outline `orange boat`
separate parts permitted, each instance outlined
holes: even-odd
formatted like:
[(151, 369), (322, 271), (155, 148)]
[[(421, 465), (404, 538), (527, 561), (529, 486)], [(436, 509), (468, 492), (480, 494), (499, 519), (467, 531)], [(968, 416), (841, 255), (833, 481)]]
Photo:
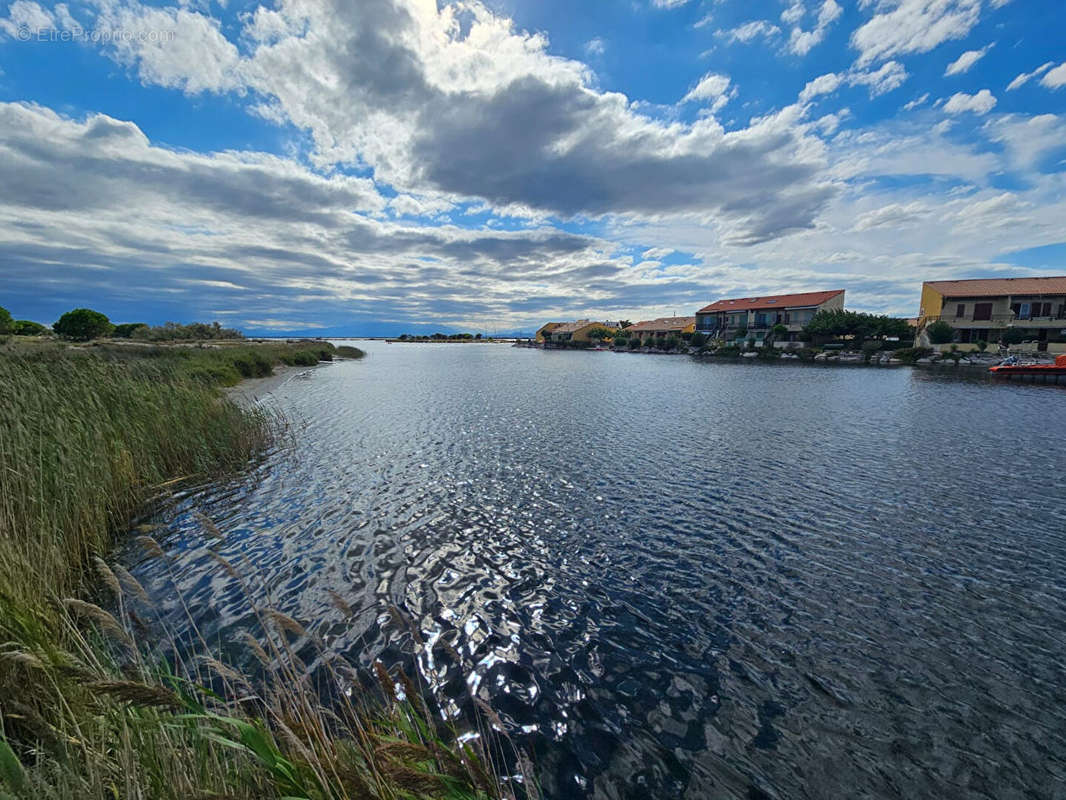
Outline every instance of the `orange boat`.
[(990, 367), (989, 371), (996, 376), (1009, 377), (1032, 377), (1033, 381), (1040, 377), (1046, 378), (1046, 382), (1066, 383), (1066, 355), (1058, 355), (1054, 364), (1006, 364)]

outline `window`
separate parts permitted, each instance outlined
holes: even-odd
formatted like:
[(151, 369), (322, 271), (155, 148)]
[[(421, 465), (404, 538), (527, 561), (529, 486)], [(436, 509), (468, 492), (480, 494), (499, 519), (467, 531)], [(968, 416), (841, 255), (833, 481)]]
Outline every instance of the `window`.
[[(1047, 317), (1051, 317), (1052, 305), (1049, 301), (1044, 303), (1034, 305), (1034, 316)], [(1036, 306), (1040, 306), (1039, 311), (1037, 311)]]
[(973, 321), (990, 321), (992, 318), (993, 303), (976, 303), (974, 307)]
[(1058, 315), (1057, 315), (1059, 319), (1066, 319), (1066, 304), (1060, 304), (1058, 308)]
[(958, 303), (956, 310), (956, 318), (960, 318), (964, 317), (965, 313), (965, 303)]
[(1031, 319), (1031, 307), (1030, 303), (1019, 303), (1012, 306), (1018, 319)]

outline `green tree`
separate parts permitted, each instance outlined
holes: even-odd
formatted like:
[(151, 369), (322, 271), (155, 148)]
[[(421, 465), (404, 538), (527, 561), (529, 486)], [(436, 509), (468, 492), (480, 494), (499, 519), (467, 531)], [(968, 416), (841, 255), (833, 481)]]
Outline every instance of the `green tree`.
[(14, 334), (20, 336), (38, 336), (48, 334), (48, 329), (46, 326), (36, 322), (27, 320), (19, 320), (14, 322)]
[(14, 332), (15, 324), (8, 310), (0, 306), (0, 335), (10, 334)]
[(936, 345), (948, 344), (953, 341), (955, 333), (951, 325), (941, 319), (930, 324), (926, 329), (930, 342)]
[(145, 323), (125, 323), (114, 326), (113, 336), (117, 338), (131, 338), (138, 329), (147, 329), (149, 326)]
[(703, 333), (697, 332), (692, 334), (690, 341), (690, 345), (697, 348), (705, 345), (707, 341), (707, 337)]
[(671, 336), (666, 337), (664, 345), (665, 349), (670, 350), (676, 349), (680, 344), (680, 340), (678, 336), (674, 335), (669, 335)]
[(599, 326), (591, 329), (588, 333), (588, 337), (590, 341), (600, 341), (607, 338), (611, 338), (613, 335), (612, 331), (605, 327)]
[(1028, 337), (1028, 335), (1024, 329), (1013, 327), (1006, 329), (1001, 338), (1001, 341), (1009, 345), (1019, 344), (1025, 341)]
[(112, 331), (113, 327), (106, 315), (90, 309), (80, 308), (64, 313), (57, 322), (53, 324), (53, 329), (58, 335), (71, 339), (85, 341), (109, 335)]

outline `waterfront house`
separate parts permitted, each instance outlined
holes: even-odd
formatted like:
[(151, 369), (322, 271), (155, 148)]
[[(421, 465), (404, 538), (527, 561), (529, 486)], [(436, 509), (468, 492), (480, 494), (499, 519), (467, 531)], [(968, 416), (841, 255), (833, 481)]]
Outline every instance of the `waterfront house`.
[(751, 297), (720, 300), (699, 310), (696, 315), (695, 331), (711, 338), (724, 340), (753, 339), (760, 346), (776, 325), (783, 325), (788, 330), (786, 335), (778, 337), (778, 341), (797, 342), (805, 326), (817, 312), (825, 310), (842, 310), (844, 306), (845, 289), (837, 290)]
[(550, 338), (550, 333), (565, 324), (561, 322), (549, 322), (544, 325), (536, 332), (535, 339), (536, 342), (541, 343)]
[(955, 338), (959, 343), (971, 343), (979, 341), (998, 342), (1008, 329), (1020, 329), (1027, 338), (1037, 342), (1039, 350), (1047, 350), (1050, 342), (1066, 342), (1066, 277), (1039, 277), (1031, 278), (980, 279), (931, 281), (923, 283), (918, 325), (923, 328), (936, 321), (946, 322), (956, 331)]
[(561, 324), (550, 331), (550, 341), (555, 343), (570, 342), (590, 342), (590, 332), (598, 328), (606, 329), (610, 333), (614, 333), (619, 327), (617, 322), (592, 321), (585, 319)]
[(689, 317), (673, 317), (659, 318), (654, 320), (639, 322), (625, 329), (624, 332), (629, 338), (638, 337), (645, 342), (650, 338), (657, 338), (671, 336), (680, 336), (693, 333), (695, 329), (696, 319), (693, 315)]

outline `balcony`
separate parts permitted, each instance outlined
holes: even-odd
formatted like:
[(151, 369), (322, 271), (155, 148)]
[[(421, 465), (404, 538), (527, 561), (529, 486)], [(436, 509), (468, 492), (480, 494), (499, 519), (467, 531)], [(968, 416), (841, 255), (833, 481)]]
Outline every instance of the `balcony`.
[(1017, 317), (1012, 311), (1007, 313), (992, 314), (990, 319), (974, 319), (972, 315), (959, 317), (952, 314), (944, 314), (934, 318), (929, 321), (943, 321), (955, 328), (1005, 328), (1010, 326), (1025, 328), (1029, 327), (1066, 328), (1066, 316), (1034, 316), (1026, 318)]

